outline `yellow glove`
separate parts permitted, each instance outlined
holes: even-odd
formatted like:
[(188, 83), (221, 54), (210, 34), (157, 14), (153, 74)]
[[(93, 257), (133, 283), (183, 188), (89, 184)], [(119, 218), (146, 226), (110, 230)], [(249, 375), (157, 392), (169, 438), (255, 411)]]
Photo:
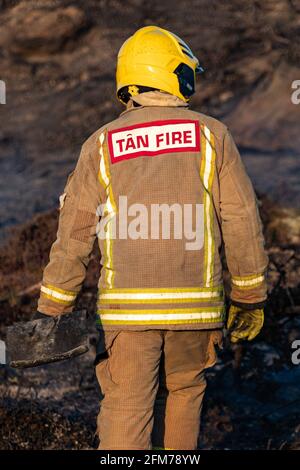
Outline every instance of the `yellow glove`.
[(231, 332), (231, 342), (234, 343), (238, 342), (239, 340), (246, 339), (249, 341), (253, 340), (258, 334), (262, 328), (264, 321), (264, 313), (263, 309), (259, 309), (249, 310), (243, 309), (234, 305), (230, 305), (229, 314), (227, 323), (227, 327)]

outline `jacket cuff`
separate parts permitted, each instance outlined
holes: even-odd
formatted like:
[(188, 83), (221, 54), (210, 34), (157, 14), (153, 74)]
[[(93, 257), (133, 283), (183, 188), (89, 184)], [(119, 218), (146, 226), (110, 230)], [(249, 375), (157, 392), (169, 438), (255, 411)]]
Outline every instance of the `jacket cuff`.
[(242, 309), (247, 310), (263, 309), (265, 306), (267, 302), (267, 300), (255, 303), (248, 303), (238, 302), (234, 300), (231, 300), (231, 304)]
[(77, 292), (64, 290), (59, 287), (52, 285), (43, 283), (41, 287), (40, 296), (38, 303), (37, 310), (40, 312), (49, 316), (55, 316), (63, 314), (72, 312), (74, 307), (77, 295)]

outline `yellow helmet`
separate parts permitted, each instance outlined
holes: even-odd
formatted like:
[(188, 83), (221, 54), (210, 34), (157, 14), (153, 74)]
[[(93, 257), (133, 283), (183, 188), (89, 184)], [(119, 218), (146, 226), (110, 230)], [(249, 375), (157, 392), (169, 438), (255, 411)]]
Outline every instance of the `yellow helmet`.
[(118, 54), (116, 78), (117, 84), (117, 96), (121, 102), (126, 103), (130, 97), (142, 92), (154, 89), (167, 92), (174, 95), (187, 102), (195, 91), (195, 74), (203, 71), (202, 67), (199, 66), (199, 62), (187, 44), (176, 35), (166, 30), (156, 26), (148, 26), (139, 29), (128, 39), (123, 44)]

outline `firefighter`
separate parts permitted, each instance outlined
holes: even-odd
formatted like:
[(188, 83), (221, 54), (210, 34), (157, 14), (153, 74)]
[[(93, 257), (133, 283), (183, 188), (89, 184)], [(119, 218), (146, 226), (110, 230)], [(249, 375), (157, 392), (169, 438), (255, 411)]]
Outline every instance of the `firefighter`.
[[(97, 321), (99, 333), (96, 372), (103, 396), (98, 419), (99, 449), (197, 449), (201, 409), (206, 385), (205, 370), (216, 363), (216, 345), (221, 345), (225, 316), (221, 258), (221, 252), (224, 248), (231, 281), (230, 305), (228, 323), (232, 341), (251, 340), (259, 333), (264, 321), (263, 309), (266, 299), (266, 280), (267, 261), (255, 194), (229, 130), (220, 121), (189, 109), (189, 101), (195, 90), (196, 74), (202, 70), (197, 59), (188, 45), (175, 34), (154, 25), (137, 30), (120, 48), (117, 63), (117, 97), (126, 107), (119, 117), (94, 132), (83, 145), (75, 170), (70, 174), (60, 201), (60, 214), (57, 238), (51, 249), (49, 262), (44, 271), (38, 309), (43, 314), (56, 316), (72, 310), (84, 279), (94, 240), (98, 237), (102, 265), (98, 288)], [(199, 236), (198, 242), (193, 244), (190, 235), (180, 229), (179, 215), (190, 211), (190, 225), (198, 221), (195, 237)], [(170, 229), (170, 236), (162, 236), (163, 221)], [(160, 209), (153, 218), (145, 216), (153, 213), (153, 207)]]

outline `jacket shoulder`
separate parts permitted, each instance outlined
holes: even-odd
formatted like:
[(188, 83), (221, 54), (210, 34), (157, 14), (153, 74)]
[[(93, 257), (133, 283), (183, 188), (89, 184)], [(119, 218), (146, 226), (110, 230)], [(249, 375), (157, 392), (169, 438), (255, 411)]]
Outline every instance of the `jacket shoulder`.
[(110, 123), (106, 123), (95, 131), (86, 139), (82, 145), (82, 150), (85, 152), (89, 153), (94, 151), (98, 146), (98, 139), (101, 133), (108, 127)]
[(189, 109), (189, 113), (193, 114), (199, 121), (201, 125), (202, 124), (208, 127), (209, 130), (219, 139), (223, 139), (224, 137), (228, 131), (228, 127), (223, 123), (217, 119), (211, 116), (198, 112)]
[(97, 141), (101, 133), (109, 129), (114, 126), (114, 123), (118, 122), (120, 119), (122, 115), (118, 116), (114, 119), (105, 123), (101, 127), (96, 130), (84, 141), (83, 146), (87, 149), (97, 145)]

